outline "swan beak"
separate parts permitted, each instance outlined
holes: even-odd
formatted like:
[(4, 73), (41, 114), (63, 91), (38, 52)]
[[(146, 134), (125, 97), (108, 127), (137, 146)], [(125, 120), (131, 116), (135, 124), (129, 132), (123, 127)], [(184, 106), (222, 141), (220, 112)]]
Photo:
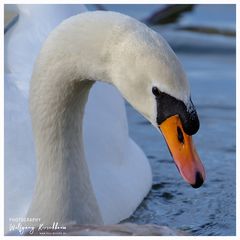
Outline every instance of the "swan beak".
[(162, 133), (168, 146), (170, 152), (180, 173), (186, 182), (192, 185), (192, 187), (196, 188), (200, 187), (203, 183), (205, 179), (205, 171), (200, 159), (195, 149), (191, 136), (187, 135), (184, 131), (182, 126), (181, 121), (178, 115), (175, 115), (168, 118), (163, 122), (159, 126)]

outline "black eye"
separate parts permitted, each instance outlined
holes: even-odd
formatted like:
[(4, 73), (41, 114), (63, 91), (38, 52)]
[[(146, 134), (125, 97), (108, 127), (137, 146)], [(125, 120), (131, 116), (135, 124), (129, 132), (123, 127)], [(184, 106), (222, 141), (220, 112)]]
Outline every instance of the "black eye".
[(158, 88), (156, 87), (154, 87), (152, 88), (152, 92), (155, 96), (159, 96), (160, 94), (160, 92)]

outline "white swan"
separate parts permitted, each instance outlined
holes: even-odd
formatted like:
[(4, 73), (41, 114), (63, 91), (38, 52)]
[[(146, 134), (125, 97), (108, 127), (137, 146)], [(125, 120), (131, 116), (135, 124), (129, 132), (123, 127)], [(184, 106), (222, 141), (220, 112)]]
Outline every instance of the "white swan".
[[(9, 30), (5, 36), (5, 232), (9, 231), (9, 218), (22, 217), (26, 215), (32, 197), (35, 178), (35, 156), (28, 105), (28, 93), (33, 64), (43, 42), (51, 30), (64, 19), (76, 14), (85, 10), (82, 5), (18, 5), (19, 19), (17, 24)], [(151, 186), (151, 170), (147, 159), (142, 151), (128, 135), (128, 128), (124, 102), (118, 91), (111, 85), (96, 82), (92, 88), (88, 100), (84, 117), (84, 139), (86, 156), (94, 191), (97, 197), (104, 223), (115, 223), (130, 215), (148, 192)], [(97, 116), (97, 121), (92, 120)]]
[[(32, 78), (30, 94), (30, 105), (38, 164), (38, 172), (36, 186), (28, 216), (33, 217), (37, 216), (44, 222), (49, 224), (55, 221), (63, 223), (74, 221), (81, 224), (91, 223), (100, 224), (104, 223), (97, 197), (92, 187), (85, 158), (82, 136), (82, 124), (85, 105), (91, 88), (95, 81), (103, 81), (115, 85), (124, 97), (157, 128), (159, 127), (163, 133), (180, 172), (186, 180), (195, 187), (199, 187), (203, 182), (205, 175), (203, 167), (193, 147), (190, 136), (198, 130), (199, 124), (197, 115), (190, 98), (190, 93), (187, 81), (181, 66), (175, 55), (165, 41), (157, 34), (141, 23), (129, 17), (117, 13), (96, 11), (84, 13), (67, 19), (51, 33), (44, 45), (36, 62)], [(134, 174), (135, 168), (132, 168), (121, 174), (122, 180), (133, 175), (137, 183), (143, 176)], [(127, 199), (131, 199), (139, 189), (133, 188), (122, 192)], [(112, 179), (122, 167), (121, 162), (116, 169), (111, 169)], [(98, 115), (92, 118), (98, 125)], [(108, 197), (112, 196), (113, 192), (109, 192)], [(99, 164), (99, 171), (103, 167)]]
[[(42, 49), (35, 66), (32, 78), (30, 101), (32, 119), (38, 163), (36, 187), (28, 214), (29, 217), (39, 217), (45, 224), (74, 222), (83, 224), (90, 223), (100, 224), (116, 222), (130, 215), (138, 205), (149, 189), (151, 176), (149, 166), (140, 150), (135, 150), (141, 159), (137, 159), (121, 150), (127, 148), (126, 137), (120, 138), (121, 144), (115, 148), (113, 141), (106, 147), (114, 157), (110, 162), (100, 159), (88, 160), (88, 153), (84, 154), (84, 146), (87, 150), (91, 143), (82, 141), (82, 127), (84, 108), (87, 101), (89, 91), (95, 80), (102, 81), (115, 85), (126, 99), (157, 128), (159, 127), (163, 133), (180, 172), (186, 181), (196, 187), (201, 185), (205, 177), (204, 169), (193, 147), (190, 136), (198, 130), (199, 124), (196, 112), (190, 98), (189, 88), (185, 75), (179, 62), (167, 43), (157, 34), (139, 22), (129, 17), (117, 13), (96, 11), (85, 13), (72, 17), (60, 24), (49, 36)], [(109, 130), (109, 125), (104, 126), (104, 120), (99, 124), (99, 115), (93, 113), (90, 120), (97, 129)], [(115, 162), (115, 155), (121, 157)], [(102, 131), (101, 139), (106, 137)], [(121, 199), (115, 198), (116, 193)]]

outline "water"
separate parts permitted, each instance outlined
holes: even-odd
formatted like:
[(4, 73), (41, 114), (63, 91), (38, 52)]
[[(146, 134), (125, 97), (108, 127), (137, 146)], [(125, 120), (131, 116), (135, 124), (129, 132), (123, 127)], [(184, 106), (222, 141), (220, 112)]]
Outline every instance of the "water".
[[(180, 59), (187, 73), (191, 87), (192, 98), (198, 112), (201, 124), (199, 132), (193, 137), (199, 154), (205, 166), (207, 177), (206, 181), (200, 189), (192, 189), (180, 176), (175, 166), (162, 136), (140, 115), (130, 106), (126, 102), (129, 124), (129, 131), (131, 136), (140, 146), (149, 158), (153, 173), (153, 183), (151, 191), (132, 216), (125, 221), (143, 224), (150, 223), (164, 225), (185, 230), (194, 235), (236, 235), (236, 229), (236, 136), (235, 132), (236, 126), (236, 81), (235, 74), (236, 70), (235, 61), (235, 38), (197, 33), (177, 31), (175, 30), (176, 24), (164, 27), (154, 29), (160, 31), (167, 39)], [(198, 7), (196, 17), (193, 12), (181, 19), (180, 24), (192, 21), (201, 24), (202, 19), (207, 22), (206, 18), (209, 17), (209, 25), (218, 26), (223, 15), (227, 26), (235, 29), (235, 8), (232, 4), (226, 7), (218, 5), (214, 6), (208, 5)], [(151, 7), (140, 7), (134, 12), (131, 6), (119, 7), (115, 5), (113, 9), (109, 5), (107, 9), (117, 10), (135, 16), (140, 19), (144, 19), (146, 11), (151, 12)]]

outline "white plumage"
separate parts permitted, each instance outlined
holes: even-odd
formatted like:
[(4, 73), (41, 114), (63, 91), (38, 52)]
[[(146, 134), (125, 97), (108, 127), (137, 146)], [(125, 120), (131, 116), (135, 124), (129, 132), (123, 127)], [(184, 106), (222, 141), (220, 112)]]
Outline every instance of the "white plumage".
[[(84, 10), (84, 6), (76, 5), (18, 5), (19, 20), (15, 26), (5, 35), (5, 231), (8, 231), (9, 221), (9, 217), (25, 217), (32, 197), (36, 175), (35, 164), (36, 160), (31, 125), (28, 102), (28, 93), (33, 64), (43, 42), (50, 31), (64, 19)], [(84, 138), (86, 157), (92, 179), (94, 190), (97, 196), (103, 218), (105, 223), (114, 223), (131, 214), (137, 206), (136, 203), (128, 209), (129, 201), (125, 200), (118, 206), (118, 199), (121, 203), (121, 198), (127, 198), (126, 191), (133, 194), (134, 185), (140, 185), (135, 191), (139, 191), (138, 202), (145, 196), (151, 185), (151, 171), (147, 159), (142, 151), (128, 135), (128, 128), (124, 102), (118, 91), (113, 86), (102, 83), (96, 83), (91, 90), (85, 110), (84, 121)], [(131, 179), (126, 177), (131, 175), (124, 168), (128, 169), (128, 163), (130, 168), (129, 171), (134, 169), (144, 176), (144, 191), (141, 191), (140, 182), (132, 176), (135, 183), (131, 184)], [(125, 178), (120, 176), (125, 172)]]
[[(143, 24), (129, 17), (118, 13), (97, 11), (84, 13), (67, 19), (50, 34), (35, 64), (31, 86), (30, 105), (38, 164), (36, 186), (28, 216), (41, 218), (44, 223), (50, 224), (54, 221), (62, 223), (74, 222), (82, 224), (87, 223), (102, 224), (115, 223), (130, 216), (148, 192), (151, 186), (151, 171), (147, 159), (142, 151), (129, 136), (124, 103), (118, 92), (114, 87), (104, 84), (93, 84), (95, 80), (110, 83), (116, 86), (123, 96), (156, 127), (156, 106), (155, 97), (151, 91), (152, 87), (156, 86), (161, 90), (181, 100), (187, 105), (189, 100), (189, 87), (180, 63), (167, 43), (156, 33)], [(31, 65), (45, 36), (38, 42), (33, 41), (33, 45), (25, 44), (35, 50), (26, 59), (22, 58), (27, 52), (21, 53), (20, 57), (13, 58), (13, 65), (17, 66), (11, 70), (10, 50), (11, 34), (18, 33), (18, 25), (8, 35), (6, 57), (8, 61), (5, 89), (6, 99), (5, 106), (6, 112), (5, 117), (12, 120), (6, 122), (6, 165), (7, 171), (12, 171), (14, 164), (18, 164), (22, 161), (15, 177), (7, 173), (6, 182), (7, 214), (6, 219), (14, 214), (22, 216), (31, 197), (34, 175), (32, 168), (34, 157), (29, 117), (27, 109), (27, 99), (22, 92), (27, 89), (29, 76), (32, 69)], [(18, 186), (22, 182), (25, 191), (30, 184), (29, 198), (22, 193), (22, 202), (14, 206), (14, 196), (20, 195)], [(34, 31), (42, 36), (41, 32), (52, 27), (44, 28), (37, 20), (36, 25), (30, 33), (34, 39)], [(21, 129), (18, 135), (18, 142), (14, 135), (13, 128)], [(9, 97), (12, 91), (17, 91), (14, 98)], [(27, 80), (18, 80), (18, 75)], [(15, 146), (21, 142), (18, 151)], [(28, 10), (36, 6), (26, 6)], [(46, 18), (46, 24), (52, 21)], [(15, 187), (17, 176), (19, 181)], [(91, 89), (89, 97), (87, 92)], [(18, 58), (20, 62), (14, 62)], [(22, 68), (18, 65), (22, 63)]]

